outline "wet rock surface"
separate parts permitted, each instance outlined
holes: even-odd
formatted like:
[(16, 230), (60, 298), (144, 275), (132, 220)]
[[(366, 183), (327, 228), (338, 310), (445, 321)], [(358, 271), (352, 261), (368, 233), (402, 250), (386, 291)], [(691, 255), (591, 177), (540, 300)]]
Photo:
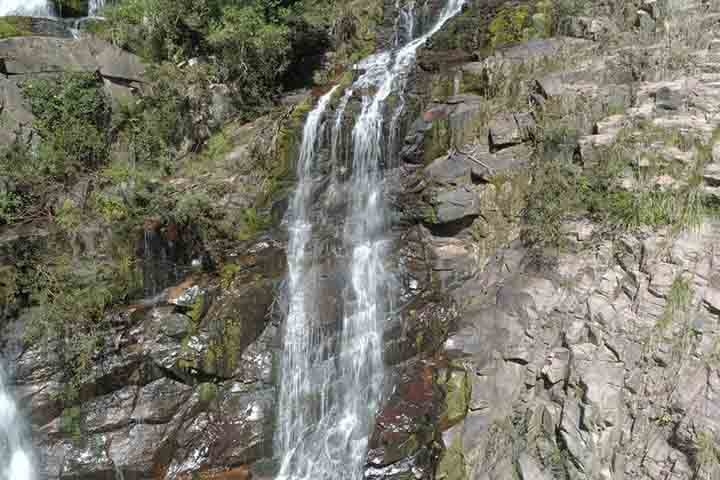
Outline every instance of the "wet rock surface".
[[(394, 212), (392, 264), (397, 268), (398, 301), (385, 327), (386, 394), (376, 419), (365, 471), (370, 479), (534, 480), (567, 479), (637, 480), (715, 478), (720, 471), (720, 363), (720, 280), (716, 271), (720, 223), (710, 217), (691, 229), (643, 228), (610, 233), (590, 219), (568, 219), (561, 228), (567, 242), (550, 263), (543, 263), (520, 239), (523, 209), (538, 139), (548, 125), (542, 117), (559, 103), (589, 105), (588, 119), (575, 123), (579, 136), (570, 146), (575, 164), (589, 167), (604, 160), (605, 149), (630, 136), (650, 135), (648, 125), (695, 136), (710, 145), (707, 162), (694, 178), (709, 198), (720, 198), (720, 162), (717, 145), (720, 57), (716, 56), (717, 24), (705, 29), (699, 39), (685, 38), (690, 66), (672, 66), (660, 52), (664, 45), (648, 38), (658, 24), (705, 25), (702, 2), (687, 2), (669, 14), (664, 2), (634, 2), (629, 14), (617, 20), (599, 4), (597, 17), (573, 16), (560, 29), (568, 38), (531, 41), (479, 59), (476, 52), (448, 48), (442, 34), (421, 57), (414, 90), (416, 104), (405, 113), (397, 164), (388, 171), (389, 196)], [(58, 401), (65, 379), (56, 359), (45, 350), (15, 346), (17, 392), (33, 426), (42, 476), (55, 479), (156, 478), (262, 479), (273, 478), (273, 435), (281, 325), (285, 249), (281, 235), (224, 253), (238, 266), (230, 281), (198, 276), (161, 292), (153, 300), (113, 314), (118, 318), (81, 389), (79, 405), (69, 410)], [(698, 152), (679, 144), (670, 146), (650, 140), (631, 154), (649, 168), (658, 158), (688, 166)], [(342, 256), (317, 268), (328, 296), (320, 307), (335, 312), (344, 285)], [(342, 211), (346, 189), (342, 174), (337, 182), (319, 181), (318, 199)], [(240, 128), (227, 168), (246, 162), (249, 147), (239, 139), (269, 128), (263, 122)], [(643, 183), (625, 174), (620, 180), (626, 190), (671, 188), (683, 179), (658, 175)], [(522, 75), (517, 98), (491, 89), (509, 74)], [(447, 27), (460, 38), (462, 20), (481, 18), (473, 1), (465, 15)], [(248, 196), (236, 191), (227, 197), (227, 208), (248, 208)], [(489, 112), (487, 99), (496, 95), (509, 100), (502, 108)], [(677, 310), (677, 287), (687, 285), (686, 305)], [(338, 242), (330, 234), (318, 248), (331, 252)], [(8, 67), (27, 74), (37, 67), (16, 62)], [(4, 343), (22, 344), (17, 335), (2, 333)], [(319, 163), (327, 172), (330, 152), (323, 152)], [(251, 183), (252, 176), (237, 175), (233, 184)], [(48, 234), (40, 230), (31, 236), (41, 243)], [(446, 86), (444, 96), (432, 89), (438, 82)], [(20, 236), (1, 245), (16, 249)], [(351, 158), (342, 146), (341, 159)]]
[(63, 407), (59, 399), (64, 387), (63, 373), (45, 349), (28, 350), (18, 356), (16, 373), (17, 391), (28, 411), (38, 447), (40, 473), (43, 478), (114, 478), (120, 471), (125, 478), (183, 478), (198, 471), (221, 467), (245, 465), (271, 455), (275, 397), (273, 358), (278, 347), (277, 319), (270, 316), (273, 294), (284, 274), (284, 252), (278, 244), (265, 241), (251, 247), (249, 253), (239, 261), (240, 268), (232, 283), (222, 286), (201, 279), (167, 290), (154, 305), (133, 307), (114, 332), (108, 333), (108, 350), (98, 353), (97, 364), (79, 387), (80, 403), (75, 407)]

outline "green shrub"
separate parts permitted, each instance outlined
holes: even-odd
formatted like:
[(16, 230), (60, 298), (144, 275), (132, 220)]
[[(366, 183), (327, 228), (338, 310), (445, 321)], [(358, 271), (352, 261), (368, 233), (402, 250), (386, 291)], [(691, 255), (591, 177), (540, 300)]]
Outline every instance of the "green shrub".
[(68, 177), (74, 172), (95, 167), (106, 160), (110, 140), (106, 131), (109, 125), (111, 112), (109, 100), (103, 90), (101, 80), (93, 74), (81, 73), (67, 73), (56, 79), (42, 78), (34, 79), (23, 83), (23, 92), (30, 104), (32, 112), (36, 117), (34, 128), (42, 139), (39, 151), (34, 165), (41, 174), (53, 177)]
[(252, 207), (245, 210), (243, 214), (243, 227), (237, 235), (238, 239), (242, 241), (250, 239), (256, 236), (260, 232), (270, 226), (271, 222), (270, 218), (261, 214), (256, 208)]
[(211, 200), (207, 194), (203, 192), (193, 192), (180, 195), (170, 216), (173, 221), (179, 224), (188, 225), (198, 221), (205, 222), (212, 222), (213, 213), (211, 204)]
[(0, 17), (0, 39), (32, 35), (31, 25), (28, 18), (22, 17)]
[(236, 264), (227, 264), (222, 267), (220, 276), (221, 278), (221, 285), (224, 289), (228, 289), (231, 285), (237, 275), (241, 270), (240, 266)]
[(19, 207), (23, 204), (20, 198), (15, 192), (5, 192), (0, 194), (0, 225), (4, 223), (9, 224), (15, 220)]
[(579, 187), (580, 173), (578, 167), (569, 162), (560, 159), (543, 163), (535, 173), (526, 198), (527, 204), (524, 214), (524, 226), (522, 234), (523, 241), (528, 245), (547, 246), (557, 246), (561, 244), (562, 230), (562, 223), (571, 214), (578, 211), (583, 204), (579, 194)]
[(95, 192), (92, 197), (92, 208), (106, 223), (111, 224), (125, 220), (131, 215), (128, 205), (119, 197), (106, 194), (99, 192)]
[(62, 413), (60, 419), (60, 431), (69, 436), (76, 442), (80, 441), (82, 437), (82, 412), (80, 406), (72, 406), (74, 407), (65, 408)]
[(520, 6), (515, 8), (503, 8), (495, 17), (489, 26), (490, 42), (492, 47), (496, 48), (521, 42), (530, 38), (531, 18), (531, 14), (528, 6)]
[(248, 6), (229, 6), (224, 9), (220, 22), (212, 28), (208, 38), (209, 46), (224, 59), (220, 71), (220, 79), (236, 81), (244, 97), (239, 101), (244, 104), (252, 104), (272, 93), (272, 89), (287, 66), (288, 54), (291, 48), (289, 36), (290, 30), (286, 25), (267, 21), (264, 10), (259, 4)]
[(83, 211), (75, 205), (76, 204), (67, 198), (55, 214), (55, 222), (62, 230), (69, 234), (76, 232), (83, 220)]
[(140, 98), (119, 106), (114, 122), (116, 128), (127, 142), (129, 152), (135, 165), (166, 169), (164, 173), (170, 173), (171, 158), (175, 147), (191, 134), (190, 106), (183, 90), (189, 80), (194, 85), (197, 77), (190, 79), (189, 72), (183, 72), (168, 63), (148, 68), (148, 93)]

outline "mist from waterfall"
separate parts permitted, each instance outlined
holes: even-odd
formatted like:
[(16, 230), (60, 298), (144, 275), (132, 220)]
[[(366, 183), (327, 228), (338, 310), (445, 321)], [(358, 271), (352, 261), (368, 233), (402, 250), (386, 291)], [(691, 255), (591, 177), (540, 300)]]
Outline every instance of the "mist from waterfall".
[(30, 443), (26, 437), (26, 433), (22, 418), (15, 401), (7, 385), (7, 379), (1, 363), (0, 365), (0, 480), (33, 480), (35, 476), (32, 464), (30, 450)]
[[(289, 235), (287, 296), (289, 306), (285, 324), (276, 447), (283, 457), (277, 480), (356, 480), (361, 478), (375, 414), (380, 406), (384, 374), (382, 332), (394, 293), (392, 274), (385, 268), (390, 246), (390, 215), (386, 202), (383, 170), (393, 161), (392, 151), (403, 111), (407, 78), (414, 66), (418, 49), (450, 19), (461, 11), (464, 0), (449, 0), (430, 28), (419, 37), (415, 37), (415, 2), (411, 0), (399, 8), (392, 49), (375, 54), (359, 63), (355, 69), (364, 73), (339, 98), (339, 105), (333, 117), (327, 112), (338, 90), (337, 86), (321, 98), (306, 120), (297, 168), (297, 187), (288, 212)], [(339, 145), (344, 137), (345, 110), (354, 92), (361, 92), (361, 109), (350, 134), (350, 159), (341, 155)], [(324, 193), (327, 198), (341, 196), (345, 203), (341, 225), (330, 225), (328, 219), (336, 215), (337, 201), (317, 201)], [(337, 270), (341, 270), (343, 287), (339, 306), (334, 303), (333, 288), (327, 283), (337, 281)], [(318, 154), (328, 150), (332, 171), (329, 181)], [(399, 100), (394, 108), (388, 100), (393, 97)]]
[(54, 14), (53, 8), (51, 2), (48, 0), (0, 0), (0, 16), (19, 15), (46, 16), (53, 16)]

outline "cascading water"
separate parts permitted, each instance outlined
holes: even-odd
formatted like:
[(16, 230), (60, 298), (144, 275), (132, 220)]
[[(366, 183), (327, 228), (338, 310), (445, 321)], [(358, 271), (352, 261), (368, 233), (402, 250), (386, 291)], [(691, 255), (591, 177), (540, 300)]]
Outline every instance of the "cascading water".
[(34, 476), (30, 454), (29, 443), (25, 437), (24, 427), (17, 406), (6, 385), (7, 380), (2, 366), (0, 363), (0, 480), (32, 480)]
[[(278, 480), (355, 480), (361, 478), (374, 414), (380, 405), (383, 376), (382, 333), (392, 295), (392, 275), (384, 268), (389, 246), (389, 213), (384, 200), (383, 168), (393, 159), (389, 157), (404, 108), (404, 91), (419, 48), (451, 18), (461, 11), (465, 0), (449, 0), (429, 30), (413, 39), (415, 28), (414, 1), (410, 0), (400, 10), (393, 49), (369, 57), (356, 67), (364, 72), (343, 95), (334, 118), (328, 120), (326, 113), (338, 86), (323, 96), (306, 120), (297, 168), (298, 185), (289, 210), (288, 291), (289, 305), (284, 334), (277, 448), (283, 456)], [(352, 130), (352, 152), (350, 178), (345, 171), (345, 159), (339, 155), (344, 112), (354, 92), (363, 92), (361, 110)], [(341, 308), (327, 308), (333, 299), (326, 285), (333, 269), (342, 269), (345, 285)], [(347, 191), (342, 229), (331, 230), (328, 219), (335, 214), (334, 201), (318, 202), (324, 188), (327, 199)], [(324, 182), (318, 153), (327, 146), (325, 130), (330, 125), (330, 136), (331, 182)], [(399, 105), (390, 113), (388, 99), (392, 96), (399, 98)], [(346, 190), (341, 190), (339, 177), (344, 177)], [(384, 122), (387, 114), (391, 119), (387, 129)], [(390, 129), (388, 141), (384, 141), (385, 131)]]
[(53, 16), (54, 14), (52, 4), (47, 0), (2, 0), (0, 3), (0, 16), (19, 15), (48, 16)]
[(105, 0), (90, 0), (88, 4), (88, 16), (92, 17), (96, 17), (101, 12), (105, 5)]
[[(57, 16), (52, 3), (48, 0), (0, 0), (0, 16), (21, 15), (29, 16), (52, 17)], [(101, 13), (105, 6), (106, 0), (89, 0), (88, 5), (88, 17), (96, 17)]]

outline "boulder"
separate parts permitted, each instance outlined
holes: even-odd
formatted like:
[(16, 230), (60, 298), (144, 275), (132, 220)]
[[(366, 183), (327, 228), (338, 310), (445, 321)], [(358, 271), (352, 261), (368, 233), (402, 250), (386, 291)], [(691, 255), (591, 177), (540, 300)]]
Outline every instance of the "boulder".
[(480, 215), (480, 199), (477, 191), (468, 186), (464, 186), (449, 190), (442, 190), (434, 193), (432, 203), (435, 214), (434, 218), (430, 219), (430, 223), (437, 224), (447, 224), (468, 217), (474, 217)]
[(532, 113), (523, 112), (521, 113), (508, 113), (499, 115), (491, 119), (488, 128), (488, 143), (490, 147), (490, 152), (495, 152), (502, 149), (528, 141), (532, 138), (535, 127), (535, 119)]
[(583, 16), (571, 16), (563, 19), (559, 26), (560, 33), (569, 37), (598, 41), (617, 31), (617, 29), (610, 19), (606, 17), (598, 17), (594, 18)]
[(131, 417), (133, 422), (140, 423), (149, 423), (154, 424), (169, 423), (182, 406), (184, 406), (192, 393), (192, 387), (165, 377), (157, 380), (143, 387), (138, 391)]
[(96, 38), (88, 38), (79, 40), (42, 37), (16, 37), (0, 40), (0, 58), (4, 59), (6, 75), (11, 77), (39, 74), (58, 73), (66, 71), (82, 71), (90, 73), (96, 72), (112, 81), (120, 81), (124, 83), (143, 82), (145, 67), (140, 58), (108, 43)]

